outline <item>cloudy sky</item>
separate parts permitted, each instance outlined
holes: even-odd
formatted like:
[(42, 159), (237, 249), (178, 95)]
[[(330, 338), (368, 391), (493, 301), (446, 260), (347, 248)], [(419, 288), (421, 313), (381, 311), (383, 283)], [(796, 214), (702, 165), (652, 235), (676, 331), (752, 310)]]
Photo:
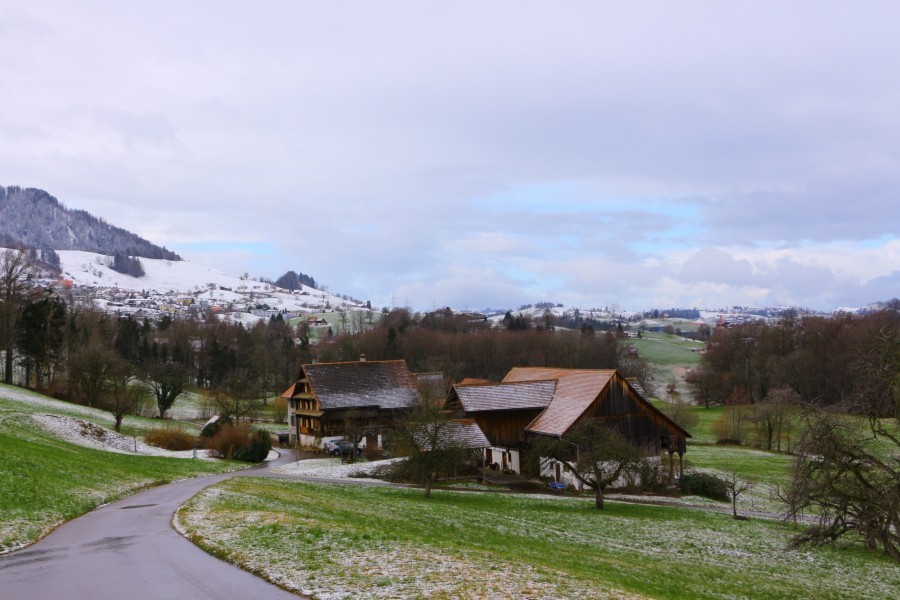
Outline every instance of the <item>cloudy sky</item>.
[(547, 301), (590, 307), (615, 304), (628, 309), (790, 304), (822, 309), (862, 305), (900, 295), (900, 2), (827, 2), (423, 2), (181, 1), (163, 2), (0, 0), (0, 184), (44, 188), (71, 208), (84, 209), (204, 264), (232, 273), (275, 278), (289, 269), (309, 273), (335, 291), (382, 304), (484, 308)]

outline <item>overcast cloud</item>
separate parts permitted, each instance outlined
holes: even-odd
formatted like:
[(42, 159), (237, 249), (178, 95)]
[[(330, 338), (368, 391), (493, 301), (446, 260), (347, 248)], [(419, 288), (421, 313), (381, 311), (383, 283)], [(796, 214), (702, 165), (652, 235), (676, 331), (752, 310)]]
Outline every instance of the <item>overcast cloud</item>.
[(84, 209), (197, 261), (230, 273), (275, 278), (290, 268), (310, 274), (333, 290), (381, 305), (503, 307), (548, 300), (591, 307), (615, 303), (624, 308), (793, 304), (823, 309), (862, 305), (900, 295), (900, 76), (900, 5), (895, 2), (419, 2), (69, 2), (0, 0), (0, 184), (43, 188), (72, 208)]

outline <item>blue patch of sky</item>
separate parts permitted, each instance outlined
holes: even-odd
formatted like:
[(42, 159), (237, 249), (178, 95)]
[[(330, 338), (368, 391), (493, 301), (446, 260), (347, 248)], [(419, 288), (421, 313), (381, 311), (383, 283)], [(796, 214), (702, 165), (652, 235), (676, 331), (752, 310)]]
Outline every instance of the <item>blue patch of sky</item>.
[[(578, 182), (547, 182), (520, 185), (474, 200), (475, 207), (498, 216), (511, 212), (528, 212), (541, 215), (562, 214), (596, 213), (611, 226), (615, 228), (617, 213), (628, 213), (630, 218), (628, 226), (638, 228), (629, 246), (634, 251), (641, 254), (655, 254), (697, 245), (704, 232), (703, 221), (700, 208), (697, 204), (677, 199), (634, 197), (605, 196), (597, 192), (595, 183), (589, 186)], [(645, 213), (647, 229), (642, 232), (640, 222), (634, 224), (634, 213)], [(654, 221), (654, 215), (667, 224), (666, 229), (659, 229), (659, 223)], [(570, 239), (562, 238), (570, 243), (578, 239), (574, 236)]]
[(861, 241), (859, 244), (860, 247), (866, 249), (871, 249), (880, 248), (889, 243), (897, 240), (898, 236), (890, 234), (886, 234), (873, 239)]

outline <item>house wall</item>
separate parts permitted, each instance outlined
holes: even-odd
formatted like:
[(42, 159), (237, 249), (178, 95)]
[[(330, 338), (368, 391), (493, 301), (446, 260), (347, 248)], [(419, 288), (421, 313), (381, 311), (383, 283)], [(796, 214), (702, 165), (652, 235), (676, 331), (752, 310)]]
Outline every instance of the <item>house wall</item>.
[(492, 447), (485, 450), (485, 462), (488, 467), (495, 464), (497, 465), (499, 469), (504, 469), (519, 474), (521, 473), (521, 456), (519, 450), (502, 447)]
[[(564, 464), (558, 461), (553, 460), (548, 457), (541, 457), (541, 477), (564, 483), (577, 490), (581, 490), (585, 487)], [(621, 475), (610, 487), (615, 488), (627, 486), (637, 486), (641, 484), (641, 478), (637, 473)], [(650, 461), (654, 463), (659, 467), (661, 460), (659, 456), (646, 458)]]
[(597, 418), (609, 427), (619, 432), (636, 447), (642, 450), (646, 456), (655, 456), (668, 446), (673, 434), (653, 413), (649, 413), (625, 380), (616, 375), (599, 395), (598, 399), (583, 418)]
[(474, 419), (489, 441), (497, 447), (521, 447), (525, 441), (525, 429), (543, 409), (533, 409), (531, 410), (509, 411), (472, 412), (468, 416)]

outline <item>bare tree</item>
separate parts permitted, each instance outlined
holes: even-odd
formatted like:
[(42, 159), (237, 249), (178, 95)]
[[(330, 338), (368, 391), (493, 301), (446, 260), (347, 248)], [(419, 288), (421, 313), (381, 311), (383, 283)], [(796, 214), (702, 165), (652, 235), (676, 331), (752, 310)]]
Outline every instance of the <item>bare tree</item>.
[(738, 515), (736, 506), (738, 497), (743, 493), (751, 489), (754, 485), (752, 481), (740, 479), (734, 471), (728, 471), (722, 479), (723, 482), (730, 495), (732, 503), (733, 515), (734, 519), (739, 520), (746, 520), (746, 518)]
[(790, 486), (778, 494), (788, 506), (787, 518), (795, 519), (809, 509), (818, 515), (818, 523), (794, 538), (791, 545), (795, 547), (805, 544), (820, 545), (832, 543), (851, 532), (858, 533), (867, 549), (880, 548), (896, 561), (900, 561), (900, 438), (895, 420), (889, 424), (876, 420), (870, 422), (868, 435), (845, 417), (814, 410), (805, 417), (806, 427), (797, 446), (798, 458), (793, 468)]
[(31, 273), (31, 265), (25, 252), (21, 250), (5, 249), (0, 252), (0, 310), (2, 310), (2, 328), (1, 332), (5, 354), (4, 371), (4, 383), (12, 384), (13, 351), (16, 336), (15, 334), (19, 313), (20, 304), (27, 288), (27, 283)]
[(270, 407), (272, 419), (275, 423), (287, 423), (289, 410), (288, 409), (288, 402), (285, 398), (277, 397), (272, 402)]
[(407, 460), (400, 467), (412, 479), (424, 486), (424, 498), (430, 498), (433, 483), (443, 473), (450, 473), (456, 471), (467, 460), (468, 454), (458, 436), (454, 435), (454, 422), (444, 410), (441, 399), (423, 395), (398, 426), (395, 433), (398, 445), (398, 452), (407, 456)]
[(790, 406), (798, 403), (800, 399), (798, 394), (789, 388), (779, 388), (769, 392), (765, 401), (753, 406), (749, 419), (755, 430), (757, 445), (770, 451), (774, 449), (780, 452), (782, 448), (782, 442), (786, 442), (786, 448), (790, 452), (790, 435), (793, 429), (793, 417)]
[(93, 406), (102, 400), (110, 385), (112, 376), (119, 360), (117, 355), (112, 351), (104, 348), (99, 342), (95, 341), (90, 343), (84, 348), (70, 357), (69, 368), (70, 377), (78, 390), (89, 406)]
[(670, 400), (661, 409), (664, 414), (681, 427), (686, 430), (692, 430), (699, 422), (699, 416), (688, 401), (683, 400), (678, 393), (673, 394), (669, 393)]
[(214, 399), (223, 417), (231, 418), (239, 422), (243, 419), (254, 416), (265, 406), (266, 394), (264, 387), (260, 381), (242, 370), (231, 374), (228, 378), (224, 390), (218, 390), (214, 392)]
[(136, 412), (137, 407), (141, 404), (146, 396), (146, 391), (133, 376), (130, 366), (123, 361), (119, 361), (112, 369), (109, 376), (109, 384), (105, 394), (101, 398), (100, 407), (110, 412), (115, 420), (115, 431), (119, 432), (125, 416)]
[(584, 486), (595, 490), (595, 508), (604, 509), (604, 491), (612, 484), (637, 467), (641, 458), (640, 452), (619, 433), (595, 420), (588, 420), (577, 426), (568, 434), (559, 438), (540, 436), (535, 442), (531, 450), (532, 456), (536, 457), (545, 465), (555, 461), (563, 463)]
[(160, 419), (165, 419), (166, 412), (170, 409), (186, 387), (188, 378), (185, 370), (180, 364), (161, 360), (157, 360), (150, 363), (144, 375), (144, 380), (155, 397)]

